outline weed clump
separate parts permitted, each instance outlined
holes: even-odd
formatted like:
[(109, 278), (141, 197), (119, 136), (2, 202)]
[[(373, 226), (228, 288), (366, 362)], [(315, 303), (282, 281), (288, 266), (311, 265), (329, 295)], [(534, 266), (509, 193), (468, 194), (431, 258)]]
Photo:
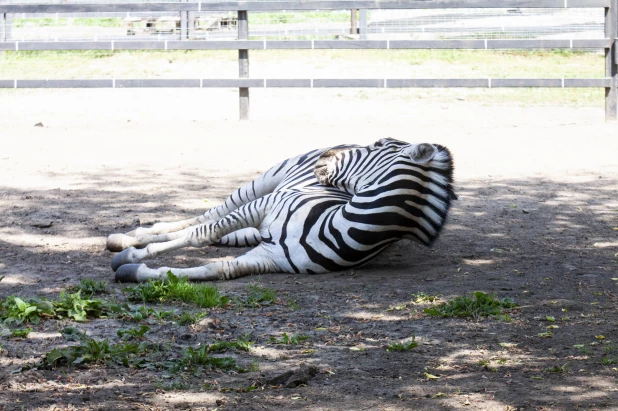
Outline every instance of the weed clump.
[(479, 291), (467, 296), (461, 296), (449, 301), (436, 306), (424, 309), (425, 313), (431, 316), (443, 317), (447, 318), (451, 317), (468, 318), (476, 319), (489, 316), (498, 317), (502, 314), (504, 309), (516, 307), (518, 305), (512, 300), (507, 298), (499, 300), (494, 296)]
[(173, 302), (178, 301), (192, 303), (202, 308), (208, 308), (227, 305), (230, 300), (228, 297), (220, 295), (217, 288), (209, 284), (197, 284), (191, 283), (185, 278), (179, 278), (170, 271), (167, 273), (168, 281), (150, 281), (142, 283), (137, 286), (127, 288), (128, 298), (131, 301), (147, 303), (152, 302)]

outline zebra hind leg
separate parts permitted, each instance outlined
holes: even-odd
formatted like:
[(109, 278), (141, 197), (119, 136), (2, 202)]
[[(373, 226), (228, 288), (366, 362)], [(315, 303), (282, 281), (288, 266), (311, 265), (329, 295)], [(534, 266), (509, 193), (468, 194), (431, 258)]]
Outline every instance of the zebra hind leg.
[(118, 252), (130, 247), (140, 248), (145, 246), (150, 243), (169, 241), (180, 237), (185, 230), (200, 224), (206, 223), (207, 219), (202, 215), (197, 217), (176, 222), (164, 223), (155, 223), (152, 227), (146, 228), (140, 227), (124, 234), (118, 233), (112, 234), (107, 237), (106, 244), (106, 249), (113, 252)]
[[(199, 226), (195, 225), (175, 232), (164, 234), (159, 234), (141, 235), (134, 237), (121, 234), (113, 234), (108, 237), (107, 242), (107, 250), (112, 251), (122, 251), (127, 248), (134, 247), (139, 249), (145, 247), (149, 244), (154, 243), (161, 243), (174, 240), (185, 237), (189, 232)], [(213, 244), (225, 246), (238, 247), (257, 246), (261, 241), (261, 237), (258, 230), (254, 228), (245, 228), (224, 236), (218, 241)]]
[(164, 253), (186, 247), (198, 247), (220, 243), (224, 237), (242, 229), (259, 227), (260, 224), (266, 213), (268, 206), (269, 200), (261, 202), (260, 207), (250, 204), (246, 205), (213, 224), (201, 224), (188, 229), (176, 238), (169, 241), (158, 243), (151, 243), (143, 248), (136, 248), (132, 246), (115, 255), (112, 260), (112, 268), (115, 272), (122, 265), (141, 262), (146, 258), (151, 258)]
[(190, 281), (206, 281), (229, 280), (255, 274), (262, 274), (282, 271), (272, 260), (263, 246), (260, 246), (231, 261), (221, 261), (208, 264), (204, 266), (189, 268), (172, 268), (166, 267), (154, 268), (150, 268), (145, 264), (129, 264), (123, 265), (116, 271), (115, 280), (122, 283), (133, 282), (143, 282), (151, 280), (159, 280), (168, 281), (167, 273), (172, 272), (176, 277), (186, 278)]

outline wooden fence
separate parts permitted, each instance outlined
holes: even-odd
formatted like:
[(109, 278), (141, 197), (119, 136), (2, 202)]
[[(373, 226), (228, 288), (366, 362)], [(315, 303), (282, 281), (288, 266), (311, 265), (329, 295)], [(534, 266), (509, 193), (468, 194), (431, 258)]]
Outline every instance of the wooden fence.
[[(249, 88), (286, 88), (297, 87), (312, 88), (335, 87), (378, 88), (463, 87), (558, 87), (596, 87), (605, 89), (605, 120), (616, 120), (618, 107), (616, 49), (618, 0), (317, 0), (301, 1), (134, 3), (82, 4), (0, 4), (0, 50), (22, 51), (29, 50), (239, 50), (239, 79), (128, 79), (0, 80), (0, 88), (103, 88), (182, 87), (194, 88), (223, 87), (239, 88), (240, 119), (249, 119)], [(507, 39), (435, 40), (367, 40), (362, 30), (366, 23), (361, 21), (361, 40), (249, 40), (248, 12), (308, 10), (430, 9), (445, 9), (450, 8), (605, 8), (605, 39)], [(576, 49), (581, 48), (601, 48), (605, 50), (605, 78), (540, 78), (422, 79), (415, 78), (405, 79), (249, 79), (249, 50), (300, 49), (496, 49)], [(159, 40), (71, 41), (14, 41), (6, 37), (10, 26), (6, 24), (12, 13), (24, 13), (161, 12), (159, 11), (184, 13), (206, 11), (238, 11), (238, 39), (234, 41), (197, 40)], [(185, 17), (181, 32), (188, 30)], [(366, 19), (366, 13), (360, 12), (361, 20)]]

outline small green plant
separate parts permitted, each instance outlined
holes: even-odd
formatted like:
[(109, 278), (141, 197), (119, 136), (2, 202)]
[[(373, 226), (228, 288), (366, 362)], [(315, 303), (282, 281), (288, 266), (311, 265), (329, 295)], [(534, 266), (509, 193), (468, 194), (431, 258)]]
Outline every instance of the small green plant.
[(296, 300), (289, 300), (288, 303), (288, 307), (293, 310), (296, 311), (300, 309), (301, 308), (299, 304), (298, 304)]
[(253, 284), (246, 286), (249, 294), (245, 302), (246, 305), (256, 308), (272, 304), (277, 302), (277, 291), (272, 289), (267, 288), (260, 285)]
[(602, 363), (604, 365), (614, 365), (618, 364), (618, 344), (609, 344), (604, 347), (604, 349), (605, 353), (603, 354)]
[(15, 329), (11, 331), (11, 336), (15, 338), (26, 338), (28, 334), (32, 332), (33, 330), (30, 328), (27, 328), (23, 329)]
[(561, 366), (557, 366), (551, 367), (545, 369), (546, 372), (555, 373), (567, 373), (568, 371), (568, 363), (565, 363), (565, 364)]
[(65, 339), (69, 341), (79, 341), (86, 337), (86, 333), (76, 327), (67, 327), (63, 328), (60, 332)]
[(238, 371), (238, 368), (234, 359), (230, 357), (213, 357), (211, 354), (210, 346), (205, 345), (198, 348), (188, 347), (184, 352), (183, 356), (178, 363), (181, 371), (183, 369), (192, 373), (197, 376), (201, 374), (204, 370)]
[(107, 287), (105, 281), (98, 280), (90, 278), (80, 280), (79, 285), (74, 286), (67, 288), (71, 292), (80, 292), (87, 296), (91, 296), (99, 294), (107, 293)]
[(511, 300), (506, 298), (499, 300), (494, 296), (481, 292), (475, 292), (468, 296), (460, 296), (448, 302), (443, 303), (436, 306), (424, 309), (425, 313), (431, 316), (470, 318), (477, 319), (481, 317), (493, 316), (497, 317), (501, 315), (504, 309), (512, 308), (518, 306)]
[(420, 293), (412, 294), (413, 299), (412, 302), (416, 304), (425, 303), (432, 303), (438, 300), (440, 294), (427, 294), (424, 292), (418, 292)]
[(7, 324), (11, 323), (18, 324), (27, 323), (38, 324), (44, 311), (39, 305), (36, 300), (25, 301), (19, 297), (9, 296), (4, 302), (0, 304), (0, 319)]
[(167, 272), (167, 281), (150, 281), (142, 283), (137, 286), (128, 288), (125, 290), (128, 294), (129, 301), (148, 302), (165, 302), (178, 301), (192, 303), (202, 308), (208, 308), (227, 305), (230, 301), (228, 297), (220, 295), (217, 288), (209, 284), (197, 284), (191, 283), (185, 278), (180, 278), (176, 276), (170, 271)]
[(122, 328), (117, 330), (117, 337), (123, 337), (131, 339), (144, 339), (145, 334), (150, 330), (150, 327), (142, 324), (139, 328), (127, 329)]
[(81, 340), (79, 345), (50, 351), (43, 360), (43, 367), (50, 368), (55, 368), (59, 366), (73, 366), (94, 363), (108, 364), (113, 363), (125, 366), (143, 366), (145, 359), (141, 357), (148, 352), (148, 343), (144, 342), (138, 343), (129, 342), (112, 345), (107, 339), (101, 340), (86, 337)]
[(201, 319), (207, 316), (207, 313), (203, 312), (195, 313), (187, 312), (183, 312), (177, 317), (176, 322), (180, 325), (182, 326), (194, 324), (198, 323)]
[(60, 300), (54, 303), (56, 314), (60, 316), (64, 315), (77, 321), (81, 322), (85, 321), (88, 317), (93, 318), (97, 318), (105, 314), (106, 308), (103, 301), (95, 299), (82, 298), (80, 290), (75, 293), (68, 293), (64, 291), (60, 291)]
[(297, 345), (311, 338), (306, 335), (299, 335), (295, 333), (291, 335), (291, 336), (284, 332), (280, 338), (270, 337), (271, 343), (276, 344), (293, 345)]
[(416, 336), (413, 336), (411, 341), (403, 342), (398, 342), (389, 344), (386, 350), (387, 352), (391, 352), (395, 351), (402, 352), (411, 350), (417, 347), (419, 343), (415, 341)]

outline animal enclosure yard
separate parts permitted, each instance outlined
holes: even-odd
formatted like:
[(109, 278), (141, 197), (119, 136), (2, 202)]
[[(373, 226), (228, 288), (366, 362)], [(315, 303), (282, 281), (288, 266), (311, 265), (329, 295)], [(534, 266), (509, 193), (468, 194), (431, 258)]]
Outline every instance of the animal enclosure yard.
[[(304, 90), (255, 90), (252, 122), (236, 122), (237, 91), (225, 90), (4, 90), (0, 92), (0, 292), (3, 321), (0, 332), (0, 410), (106, 409), (331, 410), (436, 410), (441, 409), (516, 410), (618, 409), (618, 141), (615, 123), (604, 123), (602, 90)], [(348, 142), (366, 144), (386, 136), (413, 142), (434, 142), (448, 146), (455, 157), (457, 201), (441, 238), (431, 250), (401, 241), (362, 269), (322, 275), (262, 275), (213, 284), (219, 292), (190, 293), (184, 285), (139, 287), (112, 283), (111, 253), (104, 251), (106, 235), (143, 225), (195, 216), (280, 160), (313, 148)], [(178, 251), (148, 262), (152, 266), (193, 266), (235, 256), (246, 250), (211, 247)], [(467, 71), (464, 51), (417, 63), (423, 71), (460, 61)], [(550, 55), (564, 60), (563, 68), (578, 70), (594, 66), (577, 59), (603, 59), (592, 54)], [(462, 307), (475, 301), (473, 292), (482, 292), (480, 306)], [(511, 70), (527, 61), (513, 53)], [(474, 318), (444, 317), (431, 314), (462, 315), (468, 309)], [(491, 303), (489, 295), (505, 304)]]

